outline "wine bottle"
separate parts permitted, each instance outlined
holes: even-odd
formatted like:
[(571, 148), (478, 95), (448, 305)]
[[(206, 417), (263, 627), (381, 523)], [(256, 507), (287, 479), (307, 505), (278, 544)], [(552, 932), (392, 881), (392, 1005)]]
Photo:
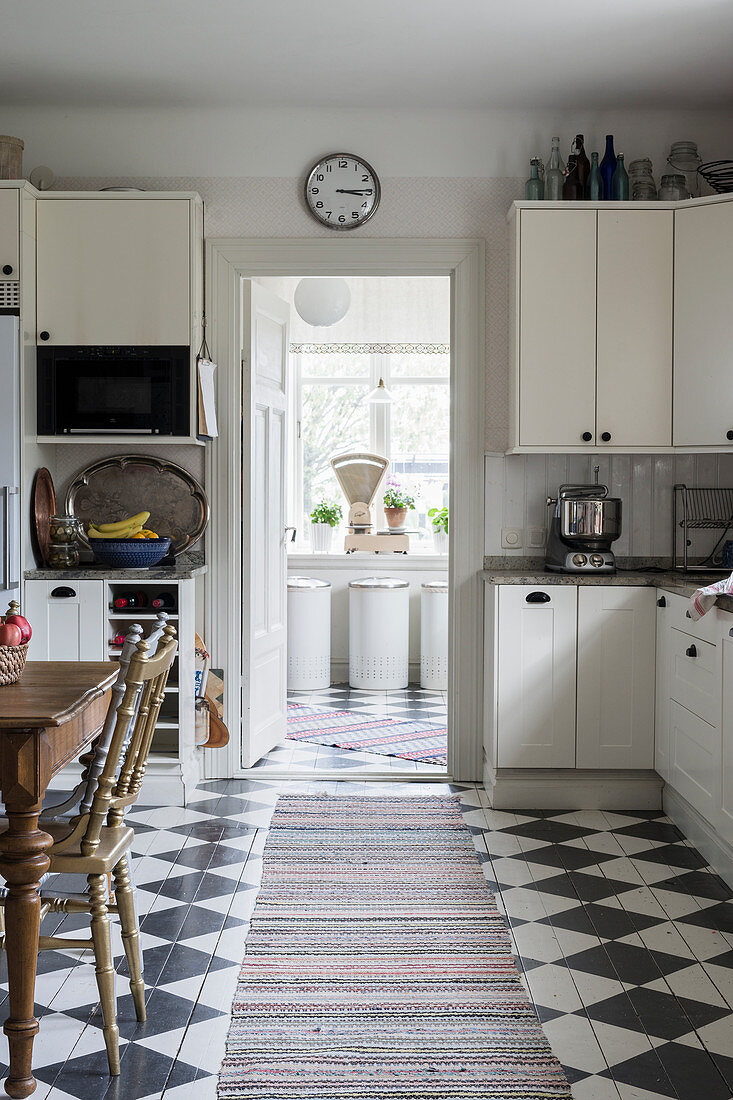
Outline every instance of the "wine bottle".
[(603, 182), (603, 193), (602, 198), (605, 200), (610, 200), (612, 196), (611, 183), (616, 166), (616, 156), (614, 150), (613, 135), (606, 135), (606, 145), (604, 155), (600, 165), (600, 171)]
[(597, 152), (593, 152), (591, 156), (591, 166), (587, 186), (588, 198), (592, 200), (599, 200), (603, 199), (603, 180), (600, 171)]
[(128, 610), (145, 608), (147, 605), (147, 598), (144, 592), (129, 592), (127, 593), (122, 593), (115, 597), (113, 602), (116, 609), (121, 610)]
[(169, 610), (174, 608), (175, 604), (174, 596), (170, 593), (164, 592), (155, 596), (151, 601), (151, 608), (158, 610), (164, 609)]
[(576, 157), (578, 176), (583, 189), (584, 197), (587, 197), (588, 191), (588, 180), (590, 173), (590, 163), (584, 148), (584, 135), (576, 134), (573, 150)]
[(625, 168), (624, 159), (624, 154), (618, 154), (616, 168), (612, 178), (611, 191), (611, 198), (616, 201), (625, 201), (629, 199), (629, 178)]
[(559, 150), (560, 139), (556, 135), (552, 140), (552, 147), (548, 165), (545, 175), (545, 199), (556, 201), (562, 199), (562, 192), (565, 167)]
[(544, 185), (539, 176), (538, 166), (535, 160), (531, 160), (530, 176), (525, 183), (525, 199), (530, 200), (542, 200), (544, 196)]
[(563, 200), (577, 201), (584, 197), (583, 189), (578, 175), (577, 160), (575, 155), (571, 154), (568, 159), (568, 168), (563, 187), (562, 196)]

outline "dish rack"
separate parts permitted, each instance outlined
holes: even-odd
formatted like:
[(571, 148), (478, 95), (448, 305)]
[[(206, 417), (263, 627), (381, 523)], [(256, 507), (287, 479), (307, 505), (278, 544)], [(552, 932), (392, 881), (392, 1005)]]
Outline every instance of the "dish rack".
[[(718, 551), (727, 531), (733, 527), (733, 488), (713, 488), (689, 487), (684, 484), (675, 484), (674, 489), (673, 520), (673, 549), (674, 569), (683, 572), (708, 573), (720, 573), (723, 566), (714, 564), (714, 556)], [(708, 548), (695, 554), (696, 560), (690, 561), (694, 532), (719, 531), (721, 536)]]

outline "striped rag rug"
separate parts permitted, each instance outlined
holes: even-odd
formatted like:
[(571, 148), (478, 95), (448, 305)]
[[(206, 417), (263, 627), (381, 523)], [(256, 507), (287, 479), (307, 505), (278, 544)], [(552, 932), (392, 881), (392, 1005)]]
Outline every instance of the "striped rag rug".
[(313, 707), (302, 704), (288, 703), (287, 734), (288, 739), (363, 752), (394, 756), (423, 763), (447, 764), (447, 725), (424, 720), (400, 720), (373, 716), (364, 711), (333, 710)]
[(553, 1055), (515, 968), (506, 924), (486, 883), (457, 798), (338, 797), (293, 795), (279, 798), (265, 849), (262, 884), (251, 922), (218, 1089), (218, 1100), (570, 1100), (571, 1094), (561, 1066)]

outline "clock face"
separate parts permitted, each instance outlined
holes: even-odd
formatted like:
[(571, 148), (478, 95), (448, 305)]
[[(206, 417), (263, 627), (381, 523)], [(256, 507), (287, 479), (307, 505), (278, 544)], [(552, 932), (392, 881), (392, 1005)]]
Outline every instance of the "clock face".
[(310, 171), (305, 186), (305, 197), (308, 208), (317, 220), (329, 228), (337, 230), (346, 230), (358, 227), (370, 218), (378, 206), (380, 197), (380, 184), (375, 172), (367, 162), (353, 154), (345, 153), (334, 153), (322, 158)]

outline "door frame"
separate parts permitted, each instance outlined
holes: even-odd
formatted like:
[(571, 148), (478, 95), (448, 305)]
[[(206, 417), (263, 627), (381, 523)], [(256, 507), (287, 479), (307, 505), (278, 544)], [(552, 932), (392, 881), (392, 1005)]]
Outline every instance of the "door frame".
[(207, 449), (206, 478), (213, 520), (207, 533), (206, 628), (214, 664), (225, 669), (225, 721), (233, 735), (226, 749), (204, 751), (205, 778), (226, 778), (241, 775), (241, 693), (239, 689), (242, 652), (240, 618), (231, 612), (241, 601), (241, 499), (242, 331), (240, 279), (261, 276), (449, 276), (451, 281), (451, 354), (449, 590), (449, 707), (448, 772), (458, 781), (481, 781), (482, 771), (483, 685), (483, 603), (484, 503), (485, 245), (481, 239), (339, 239), (250, 239), (214, 238), (206, 241), (207, 316), (212, 319), (206, 334), (217, 369), (218, 436)]

